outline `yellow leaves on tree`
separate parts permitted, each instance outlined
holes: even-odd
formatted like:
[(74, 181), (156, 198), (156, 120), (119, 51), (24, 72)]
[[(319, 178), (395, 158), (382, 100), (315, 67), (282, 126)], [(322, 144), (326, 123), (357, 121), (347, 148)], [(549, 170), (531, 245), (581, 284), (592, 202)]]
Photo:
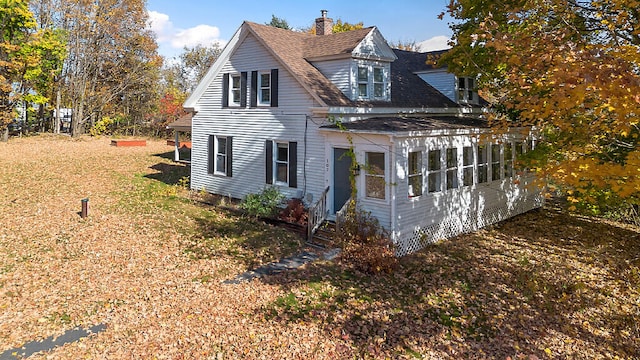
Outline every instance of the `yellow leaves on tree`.
[(541, 169), (541, 175), (566, 188), (572, 188), (582, 195), (594, 190), (608, 190), (623, 198), (640, 195), (640, 131), (638, 124), (640, 113), (640, 55), (639, 0), (591, 1), (561, 0), (514, 2), (463, 0), (451, 0), (449, 7), (450, 15), (462, 21), (452, 26), (457, 45), (442, 59), (455, 74), (479, 74), (479, 84), (494, 109), (491, 115), (493, 126), (500, 131), (515, 126), (531, 126), (539, 129), (545, 142), (531, 165)]

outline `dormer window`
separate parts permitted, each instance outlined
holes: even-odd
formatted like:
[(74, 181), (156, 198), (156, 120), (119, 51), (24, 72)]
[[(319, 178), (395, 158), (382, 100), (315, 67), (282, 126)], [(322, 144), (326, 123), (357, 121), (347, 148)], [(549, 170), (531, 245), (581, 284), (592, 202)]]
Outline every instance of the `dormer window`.
[(358, 69), (358, 97), (361, 98), (368, 98), (368, 90), (369, 76), (369, 72), (368, 67), (364, 66), (359, 66)]
[(361, 62), (357, 67), (356, 80), (355, 84), (352, 83), (355, 89), (354, 100), (374, 100), (389, 101), (389, 65), (382, 63), (365, 63)]
[(457, 94), (459, 103), (471, 103), (478, 104), (478, 95), (475, 89), (476, 85), (475, 79), (471, 77), (458, 77), (457, 86)]
[(379, 67), (374, 67), (373, 69), (373, 73), (374, 97), (377, 98), (382, 98), (385, 96), (384, 75), (384, 69)]

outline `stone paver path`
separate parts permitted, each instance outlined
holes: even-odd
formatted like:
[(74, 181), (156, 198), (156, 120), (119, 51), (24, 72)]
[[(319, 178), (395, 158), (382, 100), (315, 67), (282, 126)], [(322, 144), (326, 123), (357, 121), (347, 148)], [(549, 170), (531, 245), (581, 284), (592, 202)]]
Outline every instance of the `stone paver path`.
[(238, 284), (244, 281), (248, 281), (266, 275), (276, 274), (283, 271), (295, 269), (300, 267), (307, 263), (315, 261), (321, 258), (325, 260), (333, 260), (339, 253), (340, 249), (331, 249), (319, 255), (319, 254), (312, 252), (304, 251), (293, 256), (281, 259), (280, 261), (270, 263), (238, 275), (232, 279), (225, 280), (223, 284)]

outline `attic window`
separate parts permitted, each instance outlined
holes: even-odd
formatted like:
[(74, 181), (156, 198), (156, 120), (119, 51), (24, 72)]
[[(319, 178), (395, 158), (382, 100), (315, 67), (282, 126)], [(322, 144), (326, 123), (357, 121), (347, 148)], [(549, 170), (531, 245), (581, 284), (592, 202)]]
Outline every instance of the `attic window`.
[(240, 106), (241, 104), (241, 79), (240, 74), (236, 74), (238, 75), (232, 75), (230, 76), (231, 80), (231, 84), (230, 88), (231, 88), (230, 104), (236, 106)]
[(374, 97), (376, 98), (380, 98), (384, 97), (384, 69), (382, 68), (376, 67), (373, 69), (373, 73)]

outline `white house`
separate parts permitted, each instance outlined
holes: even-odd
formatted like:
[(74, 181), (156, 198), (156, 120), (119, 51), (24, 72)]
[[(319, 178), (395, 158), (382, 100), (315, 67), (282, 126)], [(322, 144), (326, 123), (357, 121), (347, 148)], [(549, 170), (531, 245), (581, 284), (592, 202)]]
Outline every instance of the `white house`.
[(530, 186), (532, 175), (514, 168), (516, 156), (532, 147), (533, 141), (526, 132), (520, 131), (497, 138), (491, 138), (473, 78), (459, 77), (426, 64), (427, 54), (391, 49), (377, 28), (372, 27), (331, 35), (332, 22), (323, 10), (322, 17), (316, 19), (316, 35), (290, 31), (250, 22), (243, 23), (183, 106), (193, 114), (192, 123), (191, 187), (196, 189), (238, 198), (270, 186), (276, 186), (289, 197), (301, 197), (310, 204), (325, 203), (329, 219), (345, 204), (351, 194), (349, 175), (352, 170), (351, 158), (343, 155), (352, 146), (361, 169), (356, 176), (357, 200), (361, 207), (371, 212), (391, 234), (400, 255), (412, 252), (430, 242), (480, 228), (542, 205), (541, 191)]

